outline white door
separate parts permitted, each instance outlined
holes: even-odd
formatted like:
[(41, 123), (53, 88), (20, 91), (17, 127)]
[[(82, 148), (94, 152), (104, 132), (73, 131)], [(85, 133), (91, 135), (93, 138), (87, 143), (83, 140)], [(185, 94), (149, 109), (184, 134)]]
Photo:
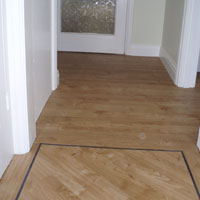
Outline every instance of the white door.
[(125, 46), (125, 36), (126, 20), (127, 0), (58, 0), (58, 51), (86, 52), (109, 53), (123, 54)]
[(8, 81), (6, 77), (7, 77), (5, 53), (5, 46), (4, 41), (5, 43), (5, 39), (3, 36), (3, 32), (4, 28), (3, 24), (2, 7), (2, 0), (0, 0), (0, 178), (7, 167), (13, 155), (13, 151), (12, 132), (11, 117), (10, 115), (9, 102)]

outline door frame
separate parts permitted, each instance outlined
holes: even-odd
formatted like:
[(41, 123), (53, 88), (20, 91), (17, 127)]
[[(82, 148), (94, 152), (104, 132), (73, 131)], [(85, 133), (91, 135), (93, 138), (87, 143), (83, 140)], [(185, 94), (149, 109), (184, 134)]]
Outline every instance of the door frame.
[[(127, 4), (129, 0), (124, 1), (120, 0), (117, 4), (115, 15), (116, 17), (115, 30), (115, 34), (107, 34), (85, 33), (65, 33), (61, 32), (61, 0), (57, 0), (58, 2), (58, 11), (59, 9), (58, 16), (58, 47), (59, 51), (83, 52), (99, 53), (118, 54), (124, 54), (125, 52), (126, 27), (127, 13), (127, 8), (128, 8)], [(67, 42), (68, 46), (65, 45)], [(92, 43), (92, 45), (89, 44)]]
[(129, 55), (130, 49), (132, 46), (132, 39), (133, 29), (133, 25), (134, 9), (134, 0), (128, 0), (127, 5), (127, 11), (126, 26), (126, 33), (125, 42), (124, 51), (125, 55)]
[(12, 129), (13, 137), (13, 146), (15, 154), (23, 154), (29, 152), (35, 138), (35, 123), (32, 116), (33, 114), (33, 107), (28, 103), (28, 99), (31, 99), (32, 94), (31, 85), (27, 83), (28, 75), (26, 65), (26, 52), (25, 31), (24, 0), (7, 0), (5, 1), (3, 0), (3, 12), (5, 27), (5, 36), (7, 59), (6, 57), (7, 62), (10, 96)]
[(58, 87), (59, 83), (59, 72), (57, 66), (57, 14), (57, 9), (58, 7), (57, 0), (51, 0), (51, 29), (52, 33), (51, 37), (52, 47), (52, 61), (51, 59), (52, 67), (51, 65), (52, 71), (52, 90), (54, 90)]
[[(184, 88), (194, 88), (196, 84), (196, 79), (198, 67), (198, 63), (200, 63), (199, 59), (200, 59), (199, 55), (200, 43), (200, 19), (200, 11), (199, 13), (200, 7), (200, 0), (185, 0), (182, 31), (181, 34), (181, 40), (179, 50), (179, 56), (177, 65), (177, 69), (174, 76), (175, 78), (173, 79), (176, 86)], [(134, 0), (128, 0), (127, 21), (126, 31), (125, 54), (128, 55), (132, 55), (131, 46), (133, 30), (133, 24)], [(157, 56), (159, 49), (151, 50), (147, 51), (142, 49), (134, 55), (145, 56)]]
[(0, 95), (1, 96), (0, 98), (4, 101), (4, 105), (2, 106), (6, 109), (5, 110), (1, 110), (1, 117), (7, 121), (1, 122), (6, 124), (2, 124), (1, 130), (3, 130), (0, 135), (1, 144), (0, 145), (3, 147), (0, 147), (1, 151), (2, 158), (0, 158), (1, 162), (0, 167), (0, 179), (12, 159), (14, 153), (13, 146), (12, 129), (11, 112), (10, 97), (9, 82), (8, 78), (9, 78), (8, 74), (7, 61), (7, 57), (6, 40), (6, 36), (5, 15), (4, 11), (3, 0), (0, 0), (0, 60), (1, 70), (0, 72), (3, 85), (0, 85), (0, 87), (3, 87), (3, 91)]
[[(12, 124), (13, 142), (14, 154), (23, 154), (29, 152), (32, 146), (36, 136), (36, 124), (34, 118), (34, 103), (32, 98), (33, 96), (33, 85), (32, 80), (30, 80), (30, 74), (31, 69), (27, 69), (26, 57), (25, 24), (25, 11), (24, 4), (25, 0), (5, 0), (7, 1), (2, 0), (3, 11), (2, 14), (4, 18), (5, 28), (5, 35), (7, 59), (8, 67), (9, 87), (11, 107), (11, 118)], [(51, 24), (52, 38), (51, 36), (52, 43), (51, 48), (52, 46), (51, 74), (52, 72), (52, 90), (56, 89), (58, 85), (57, 57), (57, 3), (55, 0), (51, 0)]]
[(199, 13), (200, 7), (200, 1), (198, 0), (185, 0), (185, 4), (183, 20), (183, 25), (182, 29), (180, 46), (179, 53), (178, 63), (178, 67), (176, 72), (175, 83), (178, 87), (189, 88), (194, 88), (196, 84), (196, 80), (198, 67), (199, 58), (200, 42), (200, 11)]

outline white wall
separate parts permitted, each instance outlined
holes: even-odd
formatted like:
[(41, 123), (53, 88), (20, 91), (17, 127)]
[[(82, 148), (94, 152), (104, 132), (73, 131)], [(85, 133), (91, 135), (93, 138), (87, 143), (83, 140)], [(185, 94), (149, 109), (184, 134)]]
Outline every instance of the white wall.
[(27, 93), (28, 105), (29, 121), (28, 119), (29, 127), (29, 136), (30, 144), (32, 144), (35, 139), (36, 135), (35, 115), (35, 111), (34, 104), (35, 106), (34, 90), (34, 86), (35, 82), (33, 74), (34, 73), (33, 58), (33, 54), (32, 35), (32, 4), (30, 0), (28, 1), (24, 1), (25, 27), (25, 43), (26, 65), (27, 85)]
[(160, 55), (161, 59), (163, 62), (173, 81), (174, 80), (175, 81), (177, 72), (180, 46), (181, 37), (182, 33), (183, 19), (184, 12), (185, 0), (166, 0), (165, 16), (163, 33), (163, 37)]
[(51, 78), (52, 78), (51, 57), (52, 52), (51, 51), (51, 0), (30, 0), (25, 2), (25, 10), (26, 16), (25, 18), (27, 22), (26, 30), (26, 34), (27, 56), (29, 57), (27, 63), (32, 69), (33, 86), (34, 94), (34, 107), (35, 121), (37, 120), (49, 97), (52, 91), (52, 87)]
[(160, 46), (162, 41), (163, 28), (165, 11), (165, 0), (134, 0), (133, 24), (132, 43), (136, 45), (145, 45)]
[(3, 13), (3, 11), (2, 0), (0, 0), (0, 178), (11, 160), (14, 153), (12, 135), (12, 124), (11, 117), (10, 98), (8, 74), (7, 56), (6, 51), (7, 53), (6, 46), (6, 35), (4, 23), (5, 23), (5, 19)]
[(127, 23), (127, 31), (132, 33), (127, 33), (126, 45), (126, 49), (125, 52), (127, 55), (140, 56), (159, 56), (160, 48), (162, 41), (163, 28), (165, 11), (165, 4), (166, 0), (130, 0), (129, 3), (129, 19)]
[(184, 0), (167, 0), (166, 4), (165, 17), (163, 35), (162, 48), (163, 48), (167, 51), (170, 56), (175, 62), (176, 64), (178, 61), (179, 51), (180, 43), (182, 28), (183, 17), (184, 9), (184, 4), (185, 4)]

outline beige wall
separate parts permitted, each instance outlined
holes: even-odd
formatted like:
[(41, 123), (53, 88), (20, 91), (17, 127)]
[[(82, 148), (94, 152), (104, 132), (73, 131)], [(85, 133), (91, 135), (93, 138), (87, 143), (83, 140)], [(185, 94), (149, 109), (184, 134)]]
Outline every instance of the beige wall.
[(183, 0), (166, 0), (165, 18), (164, 25), (163, 36), (162, 47), (177, 64), (178, 60), (179, 50), (181, 35), (183, 18), (184, 8), (185, 1)]
[(133, 30), (133, 34), (132, 43), (135, 45), (147, 45), (160, 46), (162, 42), (163, 26), (164, 23), (165, 7), (166, 0), (134, 0), (134, 9)]

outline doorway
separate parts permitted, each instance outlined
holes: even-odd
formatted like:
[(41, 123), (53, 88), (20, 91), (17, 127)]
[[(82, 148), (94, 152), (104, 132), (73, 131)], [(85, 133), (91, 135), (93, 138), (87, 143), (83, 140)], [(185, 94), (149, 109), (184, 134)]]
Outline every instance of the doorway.
[(127, 4), (127, 0), (75, 0), (58, 0), (58, 51), (88, 52), (122, 54), (125, 52), (126, 18)]

